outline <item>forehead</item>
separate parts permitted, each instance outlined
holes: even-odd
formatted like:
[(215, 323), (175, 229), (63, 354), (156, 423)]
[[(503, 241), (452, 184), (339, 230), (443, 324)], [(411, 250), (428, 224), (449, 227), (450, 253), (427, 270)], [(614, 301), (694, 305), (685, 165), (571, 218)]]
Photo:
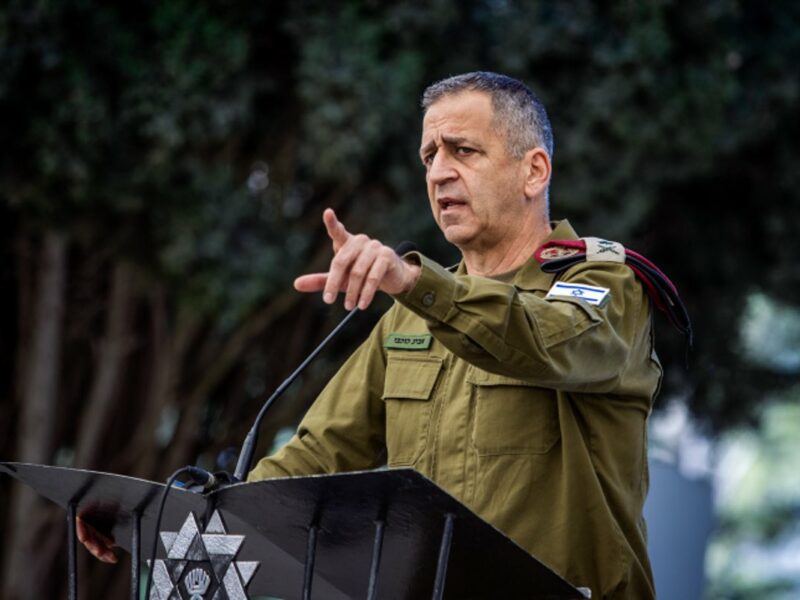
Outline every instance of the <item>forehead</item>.
[(493, 122), (494, 112), (490, 96), (484, 92), (467, 91), (446, 96), (438, 100), (428, 108), (423, 119), (422, 134), (423, 143), (442, 135), (456, 135), (460, 136), (479, 135), (484, 136), (494, 131)]

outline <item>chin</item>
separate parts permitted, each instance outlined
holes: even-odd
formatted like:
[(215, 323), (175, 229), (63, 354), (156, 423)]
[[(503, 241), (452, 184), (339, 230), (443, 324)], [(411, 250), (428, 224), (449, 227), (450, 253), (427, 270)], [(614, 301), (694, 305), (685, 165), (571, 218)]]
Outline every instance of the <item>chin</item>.
[(443, 233), (446, 240), (450, 243), (460, 248), (462, 248), (469, 245), (474, 238), (474, 234), (470, 232), (466, 232), (457, 227), (452, 227), (444, 230)]

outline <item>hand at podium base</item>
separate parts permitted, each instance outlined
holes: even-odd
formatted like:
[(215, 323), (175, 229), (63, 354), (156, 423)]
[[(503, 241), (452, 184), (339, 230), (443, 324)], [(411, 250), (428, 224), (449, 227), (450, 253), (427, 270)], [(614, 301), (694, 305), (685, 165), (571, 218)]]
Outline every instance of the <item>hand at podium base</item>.
[(90, 553), (102, 562), (111, 563), (117, 563), (118, 559), (113, 550), (116, 545), (113, 538), (101, 533), (91, 525), (82, 520), (80, 517), (76, 517), (76, 531), (78, 539)]

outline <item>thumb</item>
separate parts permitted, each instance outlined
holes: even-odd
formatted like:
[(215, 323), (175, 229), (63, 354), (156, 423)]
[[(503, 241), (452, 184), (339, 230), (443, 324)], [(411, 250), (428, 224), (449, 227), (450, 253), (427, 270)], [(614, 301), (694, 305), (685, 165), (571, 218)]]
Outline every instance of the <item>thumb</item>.
[(297, 291), (308, 293), (311, 292), (317, 292), (323, 290), (328, 278), (328, 273), (315, 273), (301, 276), (294, 280), (294, 286)]

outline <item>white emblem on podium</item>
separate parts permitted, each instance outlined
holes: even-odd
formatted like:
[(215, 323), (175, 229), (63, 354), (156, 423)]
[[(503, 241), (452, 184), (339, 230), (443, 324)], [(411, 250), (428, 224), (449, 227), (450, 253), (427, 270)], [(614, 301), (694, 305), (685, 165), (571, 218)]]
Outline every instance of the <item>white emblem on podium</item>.
[(248, 600), (246, 589), (259, 565), (257, 561), (235, 561), (236, 557), (245, 539), (243, 535), (228, 535), (220, 514), (215, 510), (204, 532), (200, 532), (195, 515), (190, 512), (179, 532), (160, 532), (161, 541), (167, 553), (167, 559), (156, 559), (153, 570), (150, 600), (170, 600), (187, 597), (191, 600)]

